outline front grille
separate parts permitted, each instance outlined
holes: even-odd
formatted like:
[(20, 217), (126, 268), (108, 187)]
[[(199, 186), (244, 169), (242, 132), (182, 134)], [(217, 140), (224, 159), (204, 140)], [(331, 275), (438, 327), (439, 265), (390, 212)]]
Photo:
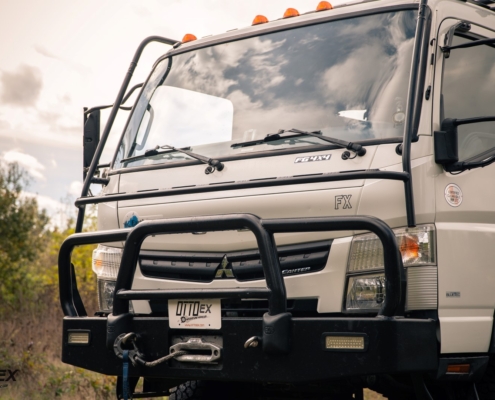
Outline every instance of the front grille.
[[(216, 279), (235, 279), (239, 281), (246, 281), (264, 279), (264, 275), (259, 250), (251, 250), (238, 252), (220, 253), (199, 253), (159, 251), (141, 251), (139, 258), (140, 269), (144, 276), (156, 278), (197, 282), (210, 282)], [(332, 241), (323, 241), (310, 243), (278, 247), (277, 249), (282, 275), (289, 276), (315, 272), (323, 269), (327, 262)]]

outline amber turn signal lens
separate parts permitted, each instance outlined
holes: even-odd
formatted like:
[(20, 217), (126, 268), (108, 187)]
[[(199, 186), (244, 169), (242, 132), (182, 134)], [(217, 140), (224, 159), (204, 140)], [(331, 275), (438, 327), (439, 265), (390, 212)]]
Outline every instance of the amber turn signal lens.
[(333, 6), (327, 1), (321, 1), (318, 5), (316, 9), (316, 11), (321, 11), (333, 9)]
[(254, 19), (252, 23), (253, 27), (255, 25), (267, 23), (270, 21), (265, 16), (261, 15), (257, 15)]
[(187, 34), (183, 37), (182, 42), (183, 43), (184, 43), (192, 41), (197, 40), (197, 37), (195, 35), (191, 34)]
[(407, 260), (419, 257), (420, 249), (419, 240), (416, 235), (404, 235), (399, 245), (401, 254), (402, 254), (403, 260)]
[(468, 374), (470, 371), (470, 364), (456, 364), (452, 365), (448, 365), (447, 369), (447, 373), (459, 373)]
[(299, 16), (300, 15), (299, 13), (296, 9), (292, 8), (288, 8), (285, 12), (283, 16), (283, 18), (287, 18)]

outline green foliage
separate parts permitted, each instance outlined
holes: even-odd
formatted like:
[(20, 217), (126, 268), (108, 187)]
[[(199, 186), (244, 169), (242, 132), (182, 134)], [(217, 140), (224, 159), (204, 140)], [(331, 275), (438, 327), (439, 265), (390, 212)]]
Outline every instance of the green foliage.
[(37, 263), (37, 258), (46, 245), (49, 235), (47, 229), (48, 217), (44, 211), (39, 212), (36, 200), (22, 195), (22, 190), (28, 183), (27, 174), (16, 164), (9, 164), (0, 166), (0, 299), (10, 308), (18, 306), (20, 300), (29, 298), (36, 281), (33, 277), (32, 267)]
[[(26, 173), (16, 164), (0, 165), (0, 317), (15, 310), (37, 309), (47, 305), (39, 301), (45, 297), (46, 292), (51, 293), (54, 306), (58, 306), (58, 272), (57, 263), (59, 248), (64, 239), (75, 231), (72, 226), (74, 220), (69, 221), (66, 229), (48, 229), (49, 219), (45, 211), (39, 211), (36, 199), (22, 194), (29, 183)], [(82, 246), (75, 249), (72, 255), (72, 260), (76, 268), (76, 275), (78, 279), (78, 287), (84, 300), (88, 302), (89, 310), (96, 310), (96, 280), (91, 268), (91, 260), (92, 252), (95, 246)], [(96, 226), (96, 220), (94, 211), (89, 213), (85, 230), (94, 230)]]
[[(79, 246), (74, 249), (72, 253), (71, 260), (75, 267), (78, 289), (86, 307), (89, 316), (95, 311), (97, 306), (96, 277), (92, 270), (92, 252), (98, 245), (88, 245), (86, 246)], [(74, 228), (70, 227), (62, 231), (55, 230), (50, 233), (50, 237), (47, 246), (42, 255), (44, 259), (43, 264), (46, 267), (38, 269), (40, 279), (44, 286), (58, 297), (58, 270), (57, 259), (60, 246), (65, 238), (74, 233)], [(85, 230), (96, 230), (96, 223), (88, 225)], [(89, 222), (93, 221), (90, 215)]]
[[(116, 379), (65, 365), (60, 360), (62, 314), (58, 296), (58, 252), (63, 241), (74, 232), (72, 219), (65, 229), (49, 228), (49, 219), (44, 211), (39, 211), (35, 198), (26, 197), (23, 193), (29, 183), (26, 173), (15, 164), (0, 165), (0, 366), (19, 370), (18, 384), (0, 389), (0, 399), (51, 399), (56, 397), (69, 399), (84, 398), (112, 399)], [(76, 272), (78, 287), (89, 315), (95, 311), (97, 307), (96, 279), (91, 267), (92, 252), (95, 246), (82, 246), (74, 249), (72, 259)], [(85, 230), (96, 230), (95, 210), (89, 209)]]

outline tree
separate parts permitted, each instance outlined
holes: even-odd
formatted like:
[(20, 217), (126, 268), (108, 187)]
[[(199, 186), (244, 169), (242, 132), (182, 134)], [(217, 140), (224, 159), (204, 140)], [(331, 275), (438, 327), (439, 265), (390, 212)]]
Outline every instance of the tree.
[(29, 185), (29, 179), (27, 173), (19, 167), (16, 163), (0, 165), (0, 297), (2, 301), (12, 304), (19, 300), (19, 293), (28, 293), (32, 286), (32, 275), (29, 267), (36, 262), (36, 259), (46, 244), (48, 237), (47, 226), (49, 219), (45, 211), (39, 211), (36, 199), (23, 195), (23, 189)]

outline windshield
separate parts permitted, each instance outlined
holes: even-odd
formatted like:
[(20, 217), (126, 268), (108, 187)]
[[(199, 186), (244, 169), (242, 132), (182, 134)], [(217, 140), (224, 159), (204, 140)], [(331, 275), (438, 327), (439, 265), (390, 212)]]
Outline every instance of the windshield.
[(190, 51), (163, 59), (155, 68), (135, 108), (117, 153), (114, 168), (182, 161), (192, 159), (186, 154), (171, 152), (125, 161), (126, 158), (144, 155), (145, 151), (160, 146), (169, 145), (190, 150), (205, 156), (217, 158), (234, 156), (253, 151), (270, 151), (295, 147), (328, 144), (316, 137), (302, 136), (246, 145), (241, 143), (259, 140), (281, 129), (295, 128), (306, 131), (321, 131), (323, 135), (350, 141), (361, 141), (402, 138), (417, 11), (408, 10), (351, 18), (292, 29)]

